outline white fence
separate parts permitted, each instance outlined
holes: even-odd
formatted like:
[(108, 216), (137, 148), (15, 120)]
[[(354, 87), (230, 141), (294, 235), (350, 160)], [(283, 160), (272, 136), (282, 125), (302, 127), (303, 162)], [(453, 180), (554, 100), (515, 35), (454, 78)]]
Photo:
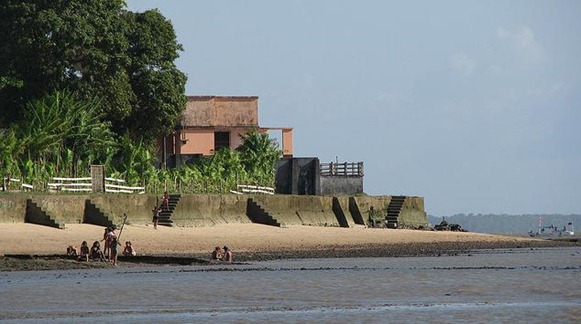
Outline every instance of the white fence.
[[(92, 182), (90, 177), (82, 178), (63, 178), (55, 177), (51, 178), (53, 182), (47, 184), (49, 191), (55, 192), (56, 191), (79, 192), (92, 192)], [(125, 180), (112, 178), (105, 178), (105, 192), (110, 193), (137, 193), (141, 194), (145, 193), (145, 187), (134, 187), (119, 185), (125, 183)]]
[(233, 190), (229, 192), (236, 194), (252, 193), (265, 194), (274, 195), (275, 193), (275, 189), (270, 187), (257, 186), (251, 185), (237, 185), (237, 190), (235, 191)]
[(11, 182), (18, 183), (19, 183), (21, 188), (24, 190), (31, 190), (35, 187), (34, 186), (29, 184), (21, 183), (21, 181), (22, 180), (5, 177), (4, 179), (3, 177), (3, 182), (2, 184), (3, 188), (1, 188), (5, 191), (8, 190), (8, 186), (9, 187)]

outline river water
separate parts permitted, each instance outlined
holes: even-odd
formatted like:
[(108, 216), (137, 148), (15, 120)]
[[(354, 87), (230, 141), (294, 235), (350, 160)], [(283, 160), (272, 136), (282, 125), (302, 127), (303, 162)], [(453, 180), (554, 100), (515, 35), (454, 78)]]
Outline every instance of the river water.
[(51, 323), (145, 323), (149, 322), (186, 323), (218, 322), (223, 323), (268, 322), (367, 323), (466, 323), (581, 323), (581, 247), (498, 250), (438, 257), (310, 259), (269, 261), (230, 265), (192, 266), (150, 266), (109, 269), (15, 272), (0, 273), (0, 321), (10, 323), (35, 323), (40, 321)]

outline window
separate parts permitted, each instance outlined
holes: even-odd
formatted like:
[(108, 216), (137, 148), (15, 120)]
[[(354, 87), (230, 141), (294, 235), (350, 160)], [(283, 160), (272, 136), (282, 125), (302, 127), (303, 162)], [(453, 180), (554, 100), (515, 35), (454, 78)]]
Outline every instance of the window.
[(230, 148), (230, 132), (215, 132), (215, 138), (214, 136), (215, 143), (214, 147), (215, 151), (217, 151), (221, 148)]

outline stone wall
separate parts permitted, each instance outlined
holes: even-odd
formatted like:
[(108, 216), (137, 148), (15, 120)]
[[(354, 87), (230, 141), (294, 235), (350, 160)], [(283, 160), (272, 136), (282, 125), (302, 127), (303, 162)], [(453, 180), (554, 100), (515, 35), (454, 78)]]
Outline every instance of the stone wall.
[(324, 176), (320, 175), (320, 189), (322, 195), (353, 195), (363, 193), (363, 177), (359, 176)]
[[(251, 197), (281, 223), (288, 225), (331, 226), (350, 226), (368, 224), (370, 213), (377, 220), (385, 219), (387, 208), (391, 200), (391, 196), (342, 196), (338, 197), (328, 196), (278, 195), (202, 195), (183, 195), (171, 217), (176, 226), (214, 226), (220, 224), (228, 224), (251, 223), (250, 219), (247, 215), (247, 201)], [(96, 217), (101, 217), (118, 225), (122, 222), (123, 214), (127, 214), (128, 224), (147, 224), (152, 222), (152, 209), (159, 201), (156, 195), (114, 195), (110, 194), (88, 195), (67, 195), (63, 194), (47, 195), (30, 195), (18, 193), (14, 194), (0, 194), (0, 223), (20, 223), (25, 222), (27, 211), (27, 199), (30, 199), (49, 216), (60, 224), (72, 224), (89, 222)], [(422, 197), (406, 197), (398, 222), (405, 227), (416, 227), (428, 225)], [(95, 205), (104, 215), (88, 215), (87, 212), (97, 214), (96, 210), (86, 208), (87, 201)]]
[(276, 195), (272, 196), (255, 196), (254, 199), (275, 218), (281, 223), (288, 225), (334, 226), (340, 226), (339, 222), (333, 211), (333, 197), (329, 196), (310, 196), (288, 195)]

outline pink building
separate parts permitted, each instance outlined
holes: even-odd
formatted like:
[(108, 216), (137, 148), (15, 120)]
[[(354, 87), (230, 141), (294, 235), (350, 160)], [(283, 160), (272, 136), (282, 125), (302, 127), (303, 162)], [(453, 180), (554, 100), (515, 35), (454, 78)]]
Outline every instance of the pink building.
[(165, 137), (161, 144), (161, 160), (166, 162), (169, 167), (180, 165), (198, 156), (209, 156), (219, 149), (225, 147), (234, 149), (241, 145), (241, 135), (245, 134), (252, 130), (262, 133), (274, 130), (282, 132), (282, 140), (281, 147), (284, 157), (293, 157), (292, 128), (260, 127), (258, 120), (258, 96), (188, 96), (186, 106), (176, 131), (171, 135)]

